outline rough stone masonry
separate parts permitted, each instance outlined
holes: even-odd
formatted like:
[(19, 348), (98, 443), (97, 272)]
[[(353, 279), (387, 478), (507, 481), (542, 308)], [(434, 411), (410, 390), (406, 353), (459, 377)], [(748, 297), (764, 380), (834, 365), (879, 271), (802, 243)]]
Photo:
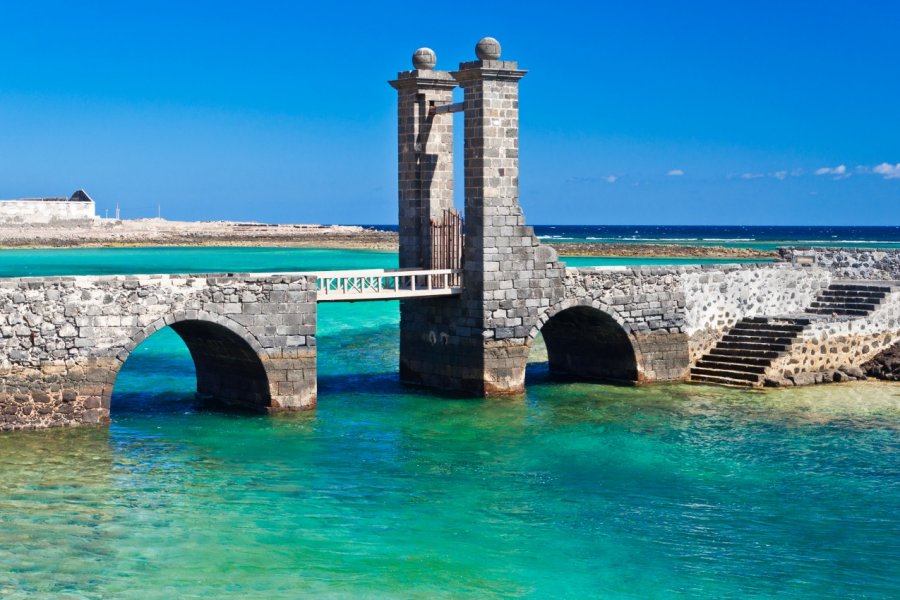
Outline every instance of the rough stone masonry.
[(169, 325), (186, 343), (197, 369), (197, 392), (224, 403), (271, 411), (294, 410), (314, 407), (316, 399), (316, 292), (314, 279), (300, 275), (153, 275), (0, 279), (0, 430), (108, 422), (113, 385), (120, 368), (136, 345), (161, 328)]

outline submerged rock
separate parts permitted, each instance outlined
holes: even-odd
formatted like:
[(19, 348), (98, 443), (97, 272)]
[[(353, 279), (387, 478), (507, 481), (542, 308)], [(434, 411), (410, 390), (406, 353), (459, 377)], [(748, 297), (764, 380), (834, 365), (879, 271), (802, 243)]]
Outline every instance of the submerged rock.
[(793, 375), (792, 378), (794, 385), (811, 385), (817, 383), (816, 378), (816, 373), (802, 372)]

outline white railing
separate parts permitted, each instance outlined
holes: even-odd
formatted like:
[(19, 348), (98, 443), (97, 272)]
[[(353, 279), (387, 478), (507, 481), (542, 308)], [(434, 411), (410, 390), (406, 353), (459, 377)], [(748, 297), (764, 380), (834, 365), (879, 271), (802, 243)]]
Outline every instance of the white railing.
[(462, 269), (410, 270), (391, 270), (373, 269), (371, 270), (319, 272), (308, 273), (317, 277), (318, 287), (318, 301), (357, 301), (456, 295), (462, 292)]

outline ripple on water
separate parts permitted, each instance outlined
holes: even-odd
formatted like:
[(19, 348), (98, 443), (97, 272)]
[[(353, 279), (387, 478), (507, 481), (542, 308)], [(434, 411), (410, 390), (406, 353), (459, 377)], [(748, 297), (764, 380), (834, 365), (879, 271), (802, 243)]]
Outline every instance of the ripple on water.
[(13, 433), (0, 437), (0, 597), (142, 598), (223, 597), (294, 598), (298, 596), (472, 597), (736, 598), (740, 597), (835, 598), (895, 598), (900, 588), (900, 386), (865, 383), (755, 392), (689, 385), (626, 387), (554, 382), (541, 364), (530, 365), (525, 396), (492, 401), (427, 396), (397, 382), (397, 304), (372, 304), (361, 316), (337, 310), (321, 323), (319, 409), (314, 413), (270, 417), (224, 414), (199, 406), (192, 395), (193, 371), (187, 352), (171, 331), (160, 332), (139, 348), (126, 365), (115, 389), (111, 427)]

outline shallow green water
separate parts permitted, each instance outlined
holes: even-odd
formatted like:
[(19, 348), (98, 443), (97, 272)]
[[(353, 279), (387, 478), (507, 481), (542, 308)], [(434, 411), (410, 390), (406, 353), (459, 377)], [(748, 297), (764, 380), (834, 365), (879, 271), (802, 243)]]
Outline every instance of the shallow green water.
[[(118, 248), (90, 249), (0, 250), (0, 277), (42, 276), (91, 274), (188, 273), (235, 272), (276, 272), (379, 268), (397, 268), (397, 254), (390, 252), (269, 247), (202, 247), (190, 248), (158, 247), (154, 248)], [(568, 266), (668, 265), (737, 262), (731, 259), (625, 258), (584, 257), (563, 257)], [(764, 261), (743, 260), (742, 262), (768, 262)]]
[[(314, 413), (273, 417), (226, 414), (205, 409), (193, 399), (193, 372), (188, 352), (171, 330), (163, 330), (134, 351), (116, 384), (110, 427), (0, 434), (0, 597), (142, 598), (412, 597), (793, 598), (893, 598), (900, 588), (900, 387), (865, 383), (760, 393), (680, 384), (634, 388), (553, 382), (539, 362), (529, 367), (526, 396), (492, 401), (441, 398), (401, 386), (397, 380), (397, 305), (390, 303), (320, 305), (319, 406)], [(296, 253), (297, 269), (379, 266), (394, 255), (330, 252), (312, 258)], [(235, 271), (233, 259), (213, 252), (189, 271), (207, 270), (214, 263)], [(132, 258), (135, 273), (158, 264), (147, 253)]]

